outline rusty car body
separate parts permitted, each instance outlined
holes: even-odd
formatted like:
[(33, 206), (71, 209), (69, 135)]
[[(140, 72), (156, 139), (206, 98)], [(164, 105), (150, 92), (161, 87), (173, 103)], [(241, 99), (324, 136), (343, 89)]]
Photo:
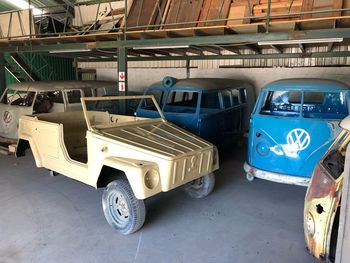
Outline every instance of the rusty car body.
[(346, 117), (341, 123), (341, 127), (346, 129), (342, 131), (323, 157), (320, 159), (315, 168), (306, 194), (304, 208), (304, 233), (308, 251), (314, 256), (322, 261), (333, 262), (335, 261), (339, 221), (340, 210), (344, 172), (345, 157), (346, 149), (350, 140), (350, 117)]

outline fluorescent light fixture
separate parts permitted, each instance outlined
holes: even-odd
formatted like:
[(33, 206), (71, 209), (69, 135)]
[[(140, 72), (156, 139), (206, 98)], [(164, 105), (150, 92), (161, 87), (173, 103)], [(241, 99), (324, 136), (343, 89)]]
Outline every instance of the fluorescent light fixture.
[(63, 49), (61, 50), (55, 50), (49, 51), (49, 53), (54, 54), (63, 53), (67, 53), (82, 52), (88, 52), (92, 50), (90, 49), (69, 49), (65, 50)]
[(189, 45), (179, 45), (177, 46), (155, 46), (139, 47), (134, 47), (133, 50), (140, 50), (157, 49), (170, 49), (185, 48), (189, 48)]
[(343, 38), (321, 38), (319, 39), (306, 39), (288, 40), (282, 40), (270, 41), (266, 41), (258, 42), (259, 47), (260, 46), (265, 45), (280, 45), (299, 44), (305, 44), (322, 43), (326, 43), (343, 42)]
[(5, 0), (8, 2), (13, 5), (22, 10), (27, 9), (32, 9), (34, 15), (39, 15), (43, 13), (42, 11), (36, 8), (32, 5), (28, 5), (30, 4), (26, 1), (24, 0), (14, 0), (16, 1), (10, 0)]

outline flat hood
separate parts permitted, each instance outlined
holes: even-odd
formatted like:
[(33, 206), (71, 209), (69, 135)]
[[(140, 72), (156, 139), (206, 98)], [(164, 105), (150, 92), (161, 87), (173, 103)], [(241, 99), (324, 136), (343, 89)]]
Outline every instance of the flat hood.
[(119, 127), (107, 129), (101, 131), (104, 135), (112, 137), (115, 139), (133, 146), (141, 148), (145, 150), (150, 150), (166, 157), (171, 158), (179, 157), (185, 155), (190, 152), (211, 148), (212, 144), (168, 122), (160, 120), (159, 122), (146, 123), (133, 126)]

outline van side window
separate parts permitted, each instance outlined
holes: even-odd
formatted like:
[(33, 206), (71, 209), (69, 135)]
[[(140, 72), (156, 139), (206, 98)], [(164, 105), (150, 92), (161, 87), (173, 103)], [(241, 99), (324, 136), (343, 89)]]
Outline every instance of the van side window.
[(81, 92), (81, 90), (68, 90), (70, 91), (66, 91), (67, 99), (68, 99), (68, 103), (72, 104), (73, 103), (80, 103), (80, 99), (82, 95)]
[(53, 103), (50, 98), (49, 95), (51, 92), (39, 92), (36, 97), (36, 99), (34, 103), (33, 112), (33, 113), (37, 114), (42, 113), (48, 113), (52, 107), (53, 105)]
[(242, 104), (247, 103), (247, 92), (245, 88), (243, 88), (239, 90), (240, 96), (240, 100)]
[(301, 92), (295, 91), (269, 91), (266, 97), (260, 112), (260, 114), (267, 115), (272, 115), (290, 117), (294, 117), (299, 116), (300, 111), (301, 107)]
[(336, 119), (341, 119), (345, 118), (348, 114), (347, 106), (345, 98), (345, 94), (341, 92), (326, 92), (328, 93), (320, 92), (305, 92), (304, 95), (303, 108), (302, 106), (303, 117), (308, 118)]
[(230, 108), (232, 105), (232, 101), (231, 94), (230, 90), (222, 90), (221, 93), (223, 101), (223, 106), (226, 110), (226, 108)]
[(62, 91), (49, 91), (51, 92), (46, 92), (46, 94), (52, 103), (59, 103), (63, 104), (64, 103), (63, 99), (63, 95)]
[(202, 93), (201, 104), (201, 109), (220, 109), (220, 105), (218, 93), (216, 92), (207, 92), (209, 93), (204, 92)]
[(236, 89), (232, 89), (231, 91), (232, 95), (232, 106), (238, 106), (240, 103), (240, 91)]
[(168, 94), (167, 102), (164, 108), (164, 111), (170, 112), (187, 113), (195, 113), (197, 108), (198, 98), (198, 92), (189, 92), (177, 91), (173, 91)]

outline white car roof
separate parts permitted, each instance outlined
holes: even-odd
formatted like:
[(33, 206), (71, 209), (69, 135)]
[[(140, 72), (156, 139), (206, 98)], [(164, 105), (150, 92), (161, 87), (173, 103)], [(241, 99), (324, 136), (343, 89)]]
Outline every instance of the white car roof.
[(44, 91), (65, 90), (77, 89), (92, 88), (112, 88), (117, 86), (117, 82), (105, 81), (38, 81), (34, 82), (26, 82), (13, 84), (8, 86), (8, 89), (24, 91)]

